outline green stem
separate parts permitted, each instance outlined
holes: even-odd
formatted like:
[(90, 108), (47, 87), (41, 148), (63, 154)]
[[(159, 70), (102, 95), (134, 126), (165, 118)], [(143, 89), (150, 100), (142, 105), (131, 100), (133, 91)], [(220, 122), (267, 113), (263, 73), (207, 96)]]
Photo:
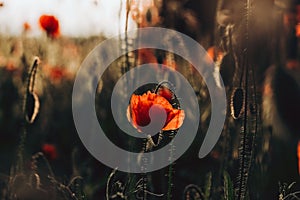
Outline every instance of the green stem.
[(16, 172), (22, 173), (24, 169), (24, 158), (23, 158), (25, 142), (26, 141), (28, 125), (28, 122), (26, 118), (27, 113), (26, 111), (28, 100), (28, 96), (30, 92), (33, 92), (34, 85), (35, 81), (35, 77), (37, 69), (39, 59), (36, 57), (28, 73), (26, 83), (26, 90), (24, 94), (23, 101), (22, 109), (23, 113), (22, 133), (21, 133), (19, 146), (18, 148), (17, 159)]
[[(171, 141), (169, 145), (170, 145), (170, 151), (169, 149), (170, 153), (170, 162), (171, 162), (169, 166), (168, 173), (168, 183), (167, 196), (167, 200), (171, 200), (172, 198), (172, 193), (173, 185), (172, 180), (173, 182), (174, 165), (175, 165), (173, 161), (174, 151), (173, 151), (175, 147), (175, 144), (174, 146), (173, 141)], [(169, 137), (173, 140), (173, 139), (175, 135), (174, 131), (171, 132)]]

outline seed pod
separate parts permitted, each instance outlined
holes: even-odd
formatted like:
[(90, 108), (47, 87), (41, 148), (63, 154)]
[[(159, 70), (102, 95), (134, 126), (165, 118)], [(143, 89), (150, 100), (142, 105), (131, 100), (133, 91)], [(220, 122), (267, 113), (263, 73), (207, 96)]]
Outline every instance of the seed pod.
[(232, 84), (232, 77), (234, 76), (235, 66), (235, 62), (234, 58), (232, 54), (226, 54), (222, 59), (221, 63), (220, 64), (220, 73), (221, 75), (225, 86), (231, 86)]
[(146, 13), (146, 19), (148, 23), (151, 23), (152, 21), (152, 14), (150, 9), (148, 9)]
[(24, 103), (25, 103), (23, 106), (25, 118), (28, 123), (33, 123), (38, 113), (40, 105), (38, 95), (34, 92), (35, 80), (37, 69), (39, 62), (39, 58), (35, 56), (33, 64), (30, 71), (28, 75), (27, 82), (27, 87), (24, 99), (25, 100)]
[(36, 93), (32, 92), (30, 92), (27, 94), (26, 111), (26, 121), (31, 124), (32, 123), (33, 123), (39, 111), (40, 103), (39, 104), (39, 99)]
[(243, 89), (241, 88), (235, 88), (232, 94), (231, 99), (230, 108), (231, 110), (231, 114), (234, 119), (239, 119), (244, 112), (245, 100), (245, 94)]

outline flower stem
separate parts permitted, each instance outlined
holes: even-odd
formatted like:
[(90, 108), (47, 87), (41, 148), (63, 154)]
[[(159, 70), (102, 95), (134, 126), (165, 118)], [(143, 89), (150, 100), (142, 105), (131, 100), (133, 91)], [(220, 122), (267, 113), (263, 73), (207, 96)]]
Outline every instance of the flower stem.
[[(171, 161), (173, 161), (175, 146), (172, 141), (171, 141), (169, 145), (170, 145), (170, 150), (169, 148), (170, 154), (169, 159), (170, 163), (168, 171), (168, 183), (167, 196), (167, 200), (171, 200), (172, 199), (172, 195), (173, 183), (172, 184), (173, 179), (174, 167), (175, 163), (173, 162)], [(169, 134), (170, 139), (173, 140), (173, 138), (174, 138), (176, 134), (175, 131), (171, 131), (170, 136)]]

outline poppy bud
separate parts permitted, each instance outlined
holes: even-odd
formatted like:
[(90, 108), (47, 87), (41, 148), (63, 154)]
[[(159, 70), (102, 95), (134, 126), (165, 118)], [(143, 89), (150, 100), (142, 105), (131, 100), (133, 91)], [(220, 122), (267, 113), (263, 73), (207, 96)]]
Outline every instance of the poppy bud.
[(42, 151), (49, 160), (55, 160), (58, 156), (57, 151), (55, 145), (51, 144), (43, 144), (42, 149)]
[(160, 87), (158, 90), (157, 94), (163, 97), (169, 101), (169, 102), (173, 99), (174, 95), (172, 91), (166, 87)]

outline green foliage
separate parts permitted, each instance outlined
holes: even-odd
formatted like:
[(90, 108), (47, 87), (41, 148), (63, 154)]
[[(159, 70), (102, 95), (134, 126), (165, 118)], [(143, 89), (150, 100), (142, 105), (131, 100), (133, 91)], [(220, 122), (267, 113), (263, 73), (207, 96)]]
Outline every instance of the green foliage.
[(224, 199), (227, 200), (234, 200), (234, 193), (233, 184), (231, 180), (230, 175), (229, 176), (228, 172), (224, 171), (223, 173), (223, 177), (224, 191)]

